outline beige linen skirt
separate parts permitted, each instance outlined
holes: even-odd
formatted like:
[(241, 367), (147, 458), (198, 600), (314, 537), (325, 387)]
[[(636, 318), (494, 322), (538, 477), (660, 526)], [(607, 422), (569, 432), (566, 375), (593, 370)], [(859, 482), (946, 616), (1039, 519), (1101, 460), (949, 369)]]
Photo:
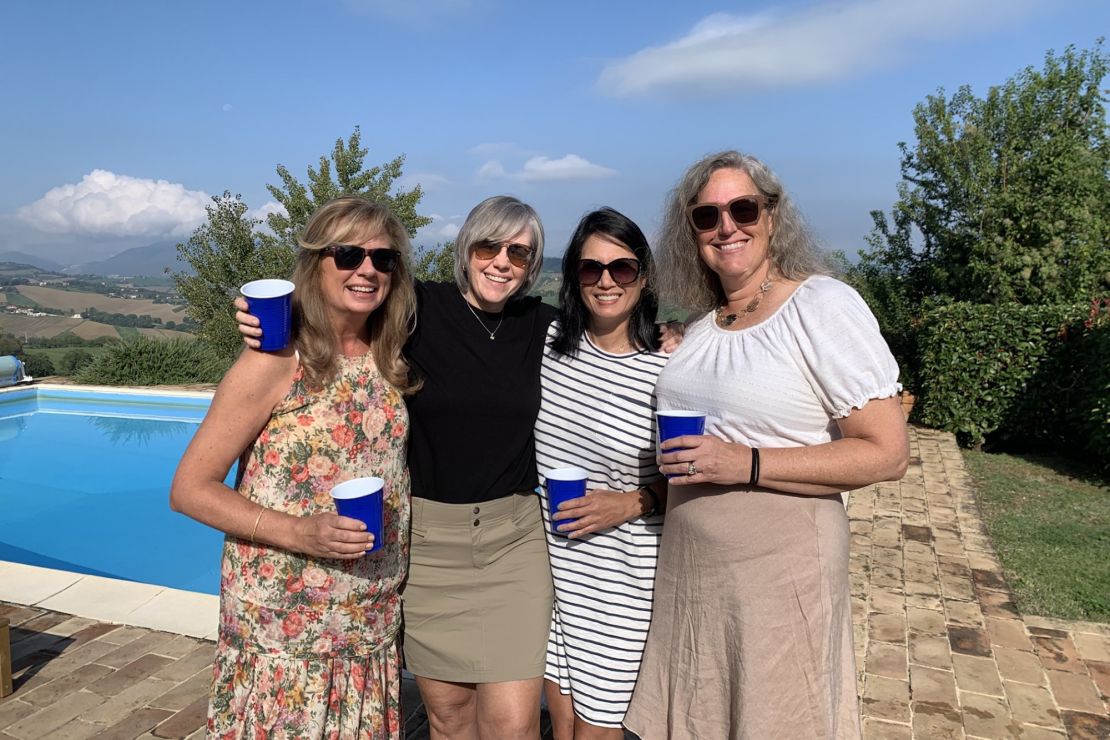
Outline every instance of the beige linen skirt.
[(543, 674), (553, 598), (553, 589), (537, 494), (529, 491), (478, 504), (444, 504), (414, 497), (412, 504), (412, 532), (408, 580), (402, 592), (404, 621), (403, 651), (407, 669), (419, 677), (466, 683), (488, 683), (539, 677)]
[(671, 487), (658, 563), (652, 620), (641, 670), (624, 726), (645, 740), (669, 739), (762, 740), (766, 738), (859, 738), (860, 730), (852, 638), (848, 564), (850, 533), (841, 496), (814, 497), (729, 489), (719, 486)]

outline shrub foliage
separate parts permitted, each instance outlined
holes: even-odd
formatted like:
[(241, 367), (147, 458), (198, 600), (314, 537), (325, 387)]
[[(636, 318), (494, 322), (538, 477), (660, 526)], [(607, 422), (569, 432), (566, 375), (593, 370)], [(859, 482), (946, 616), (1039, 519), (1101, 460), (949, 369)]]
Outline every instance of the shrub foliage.
[(110, 347), (90, 364), (81, 369), (76, 376), (79, 382), (103, 385), (163, 385), (218, 382), (226, 371), (229, 364), (204, 342), (177, 338), (166, 340), (147, 337), (140, 337)]
[(926, 424), (954, 432), (963, 444), (979, 445), (991, 438), (1038, 443), (1068, 452), (1087, 451), (1093, 461), (1105, 461), (1110, 447), (1110, 364), (1110, 311), (1101, 299), (1089, 305), (1037, 306), (954, 303), (925, 310), (918, 332), (919, 420)]

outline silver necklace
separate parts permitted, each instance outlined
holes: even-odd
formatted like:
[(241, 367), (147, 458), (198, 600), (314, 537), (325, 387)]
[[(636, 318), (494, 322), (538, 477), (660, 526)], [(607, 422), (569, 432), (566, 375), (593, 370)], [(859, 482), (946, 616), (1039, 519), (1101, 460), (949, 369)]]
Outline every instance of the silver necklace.
[(484, 322), (476, 312), (471, 304), (466, 299), (464, 295), (463, 298), (464, 302), (474, 317), (482, 327), (483, 331), (489, 332), (489, 339), (494, 341), (496, 332), (500, 330), (504, 317), (504, 310), (501, 311), (500, 318), (496, 327), (491, 332), (486, 326)]

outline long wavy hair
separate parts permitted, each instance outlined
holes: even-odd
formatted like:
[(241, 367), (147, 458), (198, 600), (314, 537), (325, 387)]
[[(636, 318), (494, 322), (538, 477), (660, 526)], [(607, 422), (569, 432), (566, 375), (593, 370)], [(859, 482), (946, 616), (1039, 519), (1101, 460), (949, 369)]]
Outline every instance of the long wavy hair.
[(768, 209), (774, 218), (774, 228), (769, 240), (768, 252), (774, 275), (791, 280), (800, 280), (815, 274), (828, 274), (829, 270), (818, 248), (816, 240), (797, 207), (774, 172), (758, 158), (731, 150), (709, 155), (691, 166), (668, 196), (660, 238), (658, 266), (660, 290), (665, 299), (676, 306), (695, 311), (711, 311), (726, 301), (719, 277), (705, 265), (700, 256), (696, 234), (687, 219), (686, 208), (697, 201), (698, 194), (705, 187), (713, 173), (721, 169), (734, 169), (746, 173), (769, 204)]
[(604, 207), (583, 216), (569, 242), (562, 261), (562, 285), (559, 296), (559, 326), (551, 348), (561, 355), (576, 356), (580, 342), (589, 322), (589, 315), (578, 279), (578, 265), (586, 241), (592, 235), (602, 235), (629, 249), (640, 263), (643, 282), (640, 296), (631, 314), (628, 326), (628, 338), (631, 345), (641, 351), (658, 349), (660, 344), (655, 325), (658, 308), (658, 301), (655, 290), (655, 264), (648, 242), (640, 228), (630, 219), (612, 208)]
[(300, 247), (296, 258), (293, 279), (294, 283), (292, 341), (305, 371), (306, 380), (311, 386), (321, 387), (336, 377), (339, 342), (331, 322), (321, 288), (321, 264), (324, 258), (321, 250), (332, 244), (360, 244), (378, 235), (387, 235), (391, 246), (402, 254), (391, 276), (391, 284), (384, 301), (368, 318), (371, 352), (381, 375), (404, 395), (414, 393), (420, 385), (410, 378), (409, 367), (401, 352), (415, 323), (416, 300), (411, 267), (411, 247), (406, 229), (386, 207), (358, 197), (345, 196), (330, 201), (315, 211), (298, 240)]

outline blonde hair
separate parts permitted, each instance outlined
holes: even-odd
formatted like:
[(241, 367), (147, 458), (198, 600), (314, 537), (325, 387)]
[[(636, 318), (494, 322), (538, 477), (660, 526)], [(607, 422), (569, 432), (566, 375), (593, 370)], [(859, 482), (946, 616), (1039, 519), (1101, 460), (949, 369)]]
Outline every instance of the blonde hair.
[(719, 278), (701, 259), (696, 235), (687, 218), (686, 208), (697, 201), (698, 194), (705, 187), (713, 173), (721, 169), (735, 169), (747, 174), (768, 203), (768, 211), (773, 215), (774, 229), (769, 240), (768, 253), (773, 273), (789, 280), (800, 280), (814, 274), (827, 274), (828, 269), (809, 228), (779, 179), (769, 167), (756, 157), (729, 150), (707, 156), (690, 167), (668, 197), (660, 236), (657, 271), (660, 278), (660, 292), (668, 302), (682, 308), (699, 311), (710, 311), (723, 303), (725, 297)]
[(410, 242), (405, 227), (386, 207), (358, 197), (345, 196), (330, 201), (314, 212), (298, 241), (301, 248), (296, 257), (293, 280), (296, 286), (293, 297), (294, 316), (291, 341), (299, 354), (307, 382), (314, 387), (321, 387), (334, 378), (337, 371), (338, 340), (332, 327), (320, 285), (321, 250), (332, 244), (360, 244), (381, 233), (389, 237), (390, 247), (402, 253), (396, 268), (391, 274), (391, 285), (384, 301), (369, 317), (370, 347), (375, 362), (382, 376), (403, 394), (413, 394), (420, 386), (410, 376), (409, 367), (401, 352), (415, 322), (416, 300), (412, 277)]

